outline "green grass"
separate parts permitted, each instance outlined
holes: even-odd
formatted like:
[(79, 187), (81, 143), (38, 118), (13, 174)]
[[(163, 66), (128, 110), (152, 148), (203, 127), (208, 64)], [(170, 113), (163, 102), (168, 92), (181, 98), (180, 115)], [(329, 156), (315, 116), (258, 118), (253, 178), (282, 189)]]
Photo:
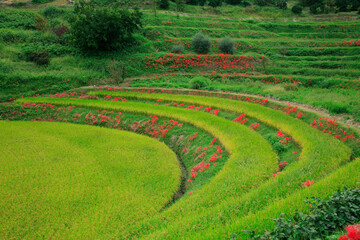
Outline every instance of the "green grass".
[[(257, 175), (253, 175), (258, 167), (263, 168), (257, 164), (269, 164), (264, 158), (260, 162), (254, 159), (266, 157), (263, 145), (250, 140), (250, 136), (239, 136), (239, 130), (230, 128), (232, 123), (217, 117), (204, 113), (161, 106), (151, 106), (137, 102), (122, 102), (86, 101), (71, 99), (57, 99), (43, 98), (23, 99), (19, 102), (41, 102), (112, 109), (119, 111), (126, 111), (170, 116), (203, 128), (219, 138), (231, 155), (223, 169), (211, 182), (189, 198), (179, 201), (161, 214), (155, 216), (151, 219), (140, 223), (128, 229), (130, 236), (141, 236), (149, 234), (150, 239), (158, 237), (165, 233), (171, 238), (189, 238), (195, 233), (192, 229), (196, 228), (198, 232), (205, 232), (209, 223), (216, 225), (221, 224), (226, 225), (233, 221), (239, 221), (251, 212), (257, 212), (269, 206), (298, 192), (301, 188), (301, 183), (309, 179), (319, 181), (336, 169), (347, 162), (352, 151), (339, 141), (314, 129), (297, 119), (292, 118), (282, 113), (257, 105), (228, 100), (202, 97), (159, 94), (121, 93), (116, 92), (94, 92), (99, 95), (125, 96), (130, 99), (161, 99), (171, 102), (182, 102), (214, 107), (230, 112), (239, 113), (245, 113), (249, 116), (256, 118), (290, 135), (302, 148), (302, 152), (297, 163), (291, 165), (276, 178), (269, 181), (263, 181), (267, 179)], [(266, 222), (263, 215), (258, 215), (263, 221), (262, 230), (272, 226), (272, 222)], [(228, 237), (229, 232), (219, 234), (217, 229), (213, 237)], [(291, 213), (299, 205), (292, 205)], [(256, 154), (257, 158), (249, 157), (248, 154)], [(241, 125), (237, 124), (237, 129), (242, 129)], [(243, 137), (247, 140), (239, 140)], [(187, 209), (184, 213), (181, 209)], [(170, 221), (171, 225), (165, 224)], [(222, 130), (227, 126), (226, 131)]]
[(143, 219), (158, 213), (171, 199), (180, 186), (180, 170), (177, 160), (176, 155), (163, 144), (152, 139), (126, 132), (88, 126), (58, 123), (8, 122), (0, 121), (1, 136), (0, 169), (0, 183), (2, 187), (0, 193), (1, 224), (0, 239), (11, 239), (67, 238), (72, 239), (109, 238), (122, 232), (129, 226)]

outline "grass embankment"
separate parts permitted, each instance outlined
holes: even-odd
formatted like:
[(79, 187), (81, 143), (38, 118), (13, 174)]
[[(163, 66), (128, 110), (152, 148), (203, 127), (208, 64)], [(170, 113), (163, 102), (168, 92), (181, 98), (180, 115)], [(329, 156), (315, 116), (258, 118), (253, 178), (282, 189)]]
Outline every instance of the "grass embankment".
[(79, 239), (110, 238), (119, 234), (131, 225), (158, 212), (170, 201), (180, 185), (180, 177), (181, 173), (177, 160), (176, 155), (163, 144), (155, 140), (132, 133), (88, 126), (59, 123), (8, 122), (0, 121), (0, 173), (0, 183), (2, 187), (0, 193), (0, 222), (1, 228), (0, 239), (31, 239), (46, 238)]
[[(53, 99), (43, 98), (21, 99), (20, 102), (43, 102), (57, 104), (98, 107), (123, 111), (135, 111), (139, 113), (144, 113), (171, 116), (193, 124), (211, 131), (214, 136), (219, 136), (219, 138), (232, 155), (222, 171), (214, 178), (212, 182), (190, 198), (178, 202), (161, 214), (157, 215), (150, 221), (142, 222), (129, 229), (129, 236), (139, 236), (144, 234), (155, 233), (149, 238), (156, 238), (165, 234), (171, 238), (191, 238), (195, 233), (193, 229), (196, 228), (196, 233), (201, 233), (214, 226), (213, 237), (229, 237), (229, 232), (221, 232), (218, 224), (226, 225), (245, 217), (251, 212), (256, 212), (287, 197), (301, 189), (301, 183), (309, 179), (318, 181), (343, 164), (349, 159), (351, 150), (339, 141), (321, 133), (298, 120), (276, 111), (252, 104), (220, 99), (189, 96), (145, 94), (110, 92), (95, 93), (117, 96), (122, 95), (128, 98), (145, 99), (158, 99), (196, 104), (219, 108), (230, 112), (245, 113), (289, 134), (302, 146), (303, 150), (298, 162), (289, 166), (286, 170), (273, 180), (264, 182), (262, 177), (249, 178), (260, 166), (256, 159), (248, 156), (260, 154), (261, 158), (270, 157), (264, 153), (263, 145), (255, 142), (247, 136), (239, 136), (239, 131), (228, 127), (227, 132), (218, 131), (219, 127), (231, 126), (231, 122), (203, 113), (180, 109), (174, 109), (162, 106), (151, 106), (147, 104), (131, 102), (121, 103), (98, 101), (85, 101), (69, 99)], [(261, 226), (256, 226), (261, 230), (271, 227), (273, 223), (263, 222)], [(290, 206), (289, 213), (295, 212), (298, 203)], [(268, 164), (263, 158), (260, 164)], [(263, 221), (266, 216), (258, 215)], [(237, 129), (242, 129), (241, 125), (237, 124)], [(233, 145), (236, 141), (240, 146)], [(216, 125), (210, 127), (210, 122)], [(203, 119), (211, 120), (209, 123)], [(228, 140), (230, 134), (232, 141)]]

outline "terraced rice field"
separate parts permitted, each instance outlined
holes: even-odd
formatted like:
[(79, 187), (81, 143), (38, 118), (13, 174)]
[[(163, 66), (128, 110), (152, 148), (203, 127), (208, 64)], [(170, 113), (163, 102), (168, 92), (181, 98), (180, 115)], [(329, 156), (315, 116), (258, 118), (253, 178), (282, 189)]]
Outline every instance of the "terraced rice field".
[[(144, 11), (143, 29), (134, 36), (138, 44), (126, 50), (97, 54), (81, 53), (63, 38), (53, 36), (49, 32), (36, 30), (33, 16), (37, 13), (43, 14), (41, 9), (20, 10), (6, 9), (0, 15), (0, 191), (0, 239), (253, 239), (335, 239), (342, 235), (345, 225), (359, 223), (360, 135), (359, 127), (360, 113), (360, 25), (358, 19), (323, 21), (319, 18), (296, 18), (285, 21), (268, 21), (215, 16), (193, 16), (186, 14), (178, 16), (164, 10), (156, 17), (149, 11)], [(284, 236), (271, 238), (270, 234), (281, 230), (290, 218), (312, 220), (321, 227), (305, 237)], [(208, 35), (213, 43), (209, 54), (195, 54), (191, 38), (200, 31)], [(46, 66), (36, 66), (24, 57), (27, 50), (48, 50), (52, 61)], [(342, 203), (332, 208), (318, 207), (326, 216), (316, 213), (316, 207), (305, 201), (314, 197)], [(222, 54), (217, 46), (223, 36), (230, 36), (235, 42), (235, 55)], [(330, 196), (346, 186), (356, 192), (345, 200)], [(66, 23), (70, 9), (65, 9), (48, 21)], [(183, 54), (172, 53), (172, 46), (184, 45)], [(202, 77), (202, 86), (192, 86), (195, 77)], [(287, 226), (311, 232), (299, 223)], [(320, 114), (315, 107), (322, 107), (328, 116)], [(309, 214), (307, 219), (300, 212)], [(262, 238), (253, 234), (265, 234)]]
[[(147, 93), (137, 92), (132, 89), (125, 91), (98, 89), (87, 94), (55, 95), (48, 97), (27, 98), (19, 99), (13, 107), (20, 111), (2, 109), (2, 115), (15, 119), (19, 116), (40, 121), (76, 121), (90, 119), (86, 124), (97, 125), (98, 120), (110, 123), (109, 128), (123, 128), (127, 124), (120, 125), (121, 117), (109, 117), (108, 113), (133, 114), (168, 119), (173, 123), (169, 129), (164, 121), (163, 129), (167, 130), (159, 136), (151, 136), (161, 140), (171, 135), (170, 143), (176, 137), (170, 133), (178, 124), (191, 125), (209, 135), (204, 146), (193, 145), (193, 141), (198, 137), (197, 133), (192, 133), (187, 136), (182, 136), (182, 144), (173, 144), (173, 149), (180, 156), (180, 160), (191, 152), (192, 157), (188, 159), (183, 167), (183, 173), (185, 185), (179, 197), (159, 212), (141, 217), (127, 225), (128, 220), (117, 220), (125, 223), (124, 227), (113, 232), (102, 233), (95, 230), (94, 234), (111, 238), (178, 239), (227, 239), (235, 232), (241, 238), (248, 236), (240, 230), (249, 229), (262, 232), (273, 227), (275, 223), (267, 220), (285, 212), (290, 215), (297, 209), (307, 209), (303, 199), (310, 196), (326, 197), (344, 185), (351, 187), (357, 186), (359, 177), (358, 171), (351, 171), (358, 167), (360, 162), (354, 159), (353, 150), (348, 146), (358, 146), (358, 135), (352, 135), (341, 141), (337, 136), (322, 132), (298, 118), (297, 110), (293, 111), (296, 116), (269, 107), (266, 99), (254, 100), (246, 102), (237, 100), (202, 96), (173, 94), (165, 93)], [(266, 135), (260, 133), (262, 128), (268, 128), (278, 138), (275, 142), (284, 141), (284, 145), (292, 145), (298, 149), (290, 154), (297, 156), (293, 161), (282, 166), (279, 151), (265, 139)], [(170, 170), (173, 187), (178, 185), (180, 166), (164, 158), (161, 169)], [(29, 113), (34, 110), (45, 111), (41, 118)], [(70, 111), (68, 118), (59, 119), (60, 113)], [(229, 158), (225, 161), (221, 160), (223, 154), (229, 153)], [(89, 109), (94, 112), (93, 117), (86, 111), (81, 109)], [(149, 190), (156, 196), (162, 196), (160, 192)], [(308, 180), (312, 185), (308, 187), (303, 186)], [(96, 109), (102, 110), (97, 119)], [(29, 238), (28, 233), (23, 233), (23, 237)], [(65, 127), (76, 127), (71, 125), (61, 124)], [(133, 170), (126, 168), (131, 176)], [(93, 131), (104, 131), (95, 127)], [(70, 227), (69, 234), (76, 229)], [(115, 130), (113, 140), (118, 134)], [(240, 116), (233, 120), (231, 116)], [(113, 131), (107, 130), (108, 136)], [(355, 141), (355, 145), (347, 144)], [(175, 192), (173, 188), (167, 192)], [(3, 122), (4, 126), (11, 124)], [(214, 154), (208, 155), (208, 151)]]

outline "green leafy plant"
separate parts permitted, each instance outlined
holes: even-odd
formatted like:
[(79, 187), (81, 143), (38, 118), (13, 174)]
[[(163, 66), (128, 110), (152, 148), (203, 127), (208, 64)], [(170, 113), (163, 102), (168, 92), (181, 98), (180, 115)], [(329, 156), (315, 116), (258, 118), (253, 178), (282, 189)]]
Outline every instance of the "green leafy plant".
[(190, 88), (193, 89), (200, 89), (205, 87), (209, 84), (209, 80), (207, 78), (203, 77), (197, 77), (193, 78), (190, 82)]
[(205, 35), (200, 32), (194, 36), (192, 40), (192, 44), (194, 51), (200, 54), (206, 54), (210, 51), (211, 45), (211, 41), (209, 37)]
[(352, 224), (357, 223), (360, 219), (360, 188), (354, 188), (350, 189), (344, 186), (344, 189), (337, 191), (328, 199), (313, 198), (305, 201), (310, 207), (306, 213), (296, 212), (293, 216), (288, 219), (284, 219), (284, 214), (281, 214), (280, 218), (273, 219), (276, 223), (276, 225), (271, 232), (266, 232), (262, 235), (257, 235), (253, 232), (249, 233), (253, 239), (267, 239), (271, 240), (294, 239), (321, 239), (326, 235), (348, 224)]
[(297, 14), (301, 14), (303, 9), (302, 8), (302, 7), (298, 5), (294, 5), (296, 6), (293, 6), (291, 10), (292, 10), (293, 13)]
[(229, 37), (224, 37), (226, 38), (221, 39), (218, 44), (218, 47), (221, 52), (225, 54), (233, 54), (235, 53), (235, 49), (234, 47), (235, 43), (234, 40)]
[(43, 15), (37, 14), (36, 13), (35, 18), (36, 28), (41, 31), (45, 30), (46, 27), (48, 23), (47, 19), (42, 16)]
[(50, 61), (50, 55), (48, 51), (46, 50), (41, 50), (39, 51), (34, 51), (30, 52), (27, 54), (28, 60), (29, 60), (37, 64), (38, 65), (42, 66), (44, 65), (48, 65)]
[(96, 6), (90, 2), (89, 3), (82, 1), (74, 6), (74, 15), (71, 22), (71, 28), (70, 32), (76, 46), (86, 50), (106, 50), (115, 49), (128, 44), (132, 38), (132, 34), (137, 30), (141, 28), (141, 12), (136, 8), (131, 12), (125, 8), (121, 8), (115, 5), (111, 6), (103, 7)]

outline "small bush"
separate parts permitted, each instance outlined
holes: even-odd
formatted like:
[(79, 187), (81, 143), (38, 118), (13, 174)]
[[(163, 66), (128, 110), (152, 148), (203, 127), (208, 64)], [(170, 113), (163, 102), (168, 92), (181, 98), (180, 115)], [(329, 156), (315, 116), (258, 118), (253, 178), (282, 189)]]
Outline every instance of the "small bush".
[(209, 84), (209, 80), (207, 78), (203, 77), (197, 77), (193, 78), (190, 82), (190, 86), (188, 86), (192, 89), (200, 89), (205, 87)]
[(301, 14), (303, 9), (302, 8), (301, 6), (297, 5), (296, 5), (292, 7), (292, 12), (296, 14)]
[(36, 28), (41, 31), (43, 31), (46, 27), (48, 22), (46, 18), (45, 18), (39, 14), (36, 14), (35, 17)]
[(182, 45), (177, 45), (173, 46), (171, 51), (174, 53), (180, 54), (184, 52), (184, 46)]
[(169, 0), (160, 0), (159, 4), (159, 8), (161, 9), (165, 9), (163, 10), (168, 9), (169, 9)]
[(328, 199), (313, 198), (304, 202), (308, 203), (312, 207), (305, 213), (297, 212), (289, 219), (284, 219), (282, 214), (280, 218), (274, 219), (276, 221), (276, 225), (271, 232), (266, 232), (263, 236), (255, 235), (253, 231), (251, 234), (252, 239), (268, 239), (272, 240), (293, 239), (324, 239), (323, 237), (348, 224), (352, 224), (357, 223), (360, 219), (360, 189), (356, 188), (351, 189), (345, 188), (336, 192)]
[(194, 51), (200, 54), (206, 54), (210, 52), (211, 46), (211, 41), (209, 37), (205, 35), (200, 32), (193, 37), (192, 44)]
[(61, 37), (65, 34), (69, 32), (69, 28), (65, 25), (64, 24), (56, 26), (54, 25), (52, 26), (52, 30), (54, 34), (60, 38)]
[(226, 38), (221, 39), (218, 44), (218, 47), (221, 52), (225, 54), (233, 54), (235, 53), (235, 49), (234, 47), (235, 43), (234, 40), (229, 37), (224, 37)]
[(91, 2), (79, 1), (74, 8), (74, 13), (71, 20), (71, 28), (70, 32), (76, 46), (84, 50), (108, 50), (121, 48), (131, 43), (133, 33), (141, 28), (141, 18), (142, 14), (138, 8), (134, 8), (134, 11), (123, 8), (117, 5), (102, 7), (96, 6)]
[(50, 63), (50, 55), (48, 51), (46, 50), (43, 50), (39, 51), (34, 51), (27, 53), (28, 60), (29, 60), (35, 63), (40, 66), (47, 65)]
[(284, 10), (288, 9), (287, 8), (287, 2), (282, 0), (282, 1), (277, 2), (276, 6), (281, 9)]
[(66, 12), (62, 9), (58, 8), (54, 6), (50, 6), (46, 7), (43, 11), (43, 15), (47, 18), (52, 18), (56, 17), (65, 13)]

